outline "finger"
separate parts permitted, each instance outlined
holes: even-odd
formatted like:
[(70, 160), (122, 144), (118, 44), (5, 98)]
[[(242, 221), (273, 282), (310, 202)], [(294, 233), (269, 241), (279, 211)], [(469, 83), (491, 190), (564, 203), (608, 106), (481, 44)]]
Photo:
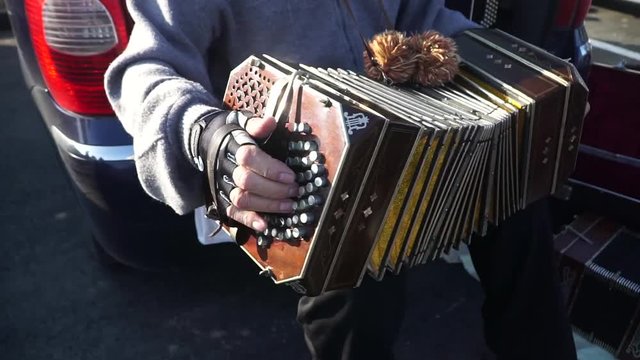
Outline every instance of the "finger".
[(232, 176), (234, 184), (239, 188), (248, 192), (270, 199), (282, 200), (297, 196), (298, 192), (298, 186), (286, 184), (268, 179), (255, 173), (249, 169), (242, 166), (238, 166), (233, 171)]
[(246, 191), (239, 188), (234, 188), (230, 194), (230, 200), (234, 206), (241, 210), (246, 210), (262, 212), (277, 213), (289, 213), (293, 211), (293, 201), (288, 199), (282, 200), (276, 200), (263, 197)]
[(236, 207), (232, 205), (227, 208), (226, 212), (228, 217), (238, 222), (259, 232), (264, 232), (267, 228), (267, 222), (259, 215), (255, 211), (241, 210)]
[(255, 117), (248, 120), (246, 124), (245, 130), (253, 137), (258, 139), (262, 139), (267, 137), (275, 130), (276, 126), (276, 121), (274, 117), (267, 117), (263, 118)]
[(257, 147), (253, 145), (245, 145), (238, 149), (235, 156), (237, 164), (245, 167), (257, 174), (265, 178), (275, 181), (287, 184), (295, 184), (295, 174), (287, 165), (273, 158)]

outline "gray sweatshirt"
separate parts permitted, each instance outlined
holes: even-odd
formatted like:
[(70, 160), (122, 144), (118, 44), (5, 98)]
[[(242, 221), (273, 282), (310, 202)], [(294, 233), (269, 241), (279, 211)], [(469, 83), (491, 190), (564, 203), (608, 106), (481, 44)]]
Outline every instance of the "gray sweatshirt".
[[(358, 31), (368, 38), (385, 29), (383, 13), (377, 0), (351, 0), (357, 26), (337, 0), (127, 0), (128, 9), (135, 23), (127, 48), (111, 65), (106, 73), (105, 84), (110, 102), (125, 129), (133, 138), (134, 158), (140, 182), (150, 196), (169, 205), (179, 214), (187, 213), (204, 204), (203, 177), (192, 165), (187, 156), (187, 139), (190, 126), (201, 117), (220, 108), (229, 72), (249, 55), (266, 53), (286, 61), (324, 67), (338, 67), (359, 71), (363, 68), (362, 59), (363, 46)], [(449, 36), (476, 25), (457, 13), (444, 8), (442, 0), (384, 0), (385, 8), (397, 30), (412, 32), (435, 29)]]

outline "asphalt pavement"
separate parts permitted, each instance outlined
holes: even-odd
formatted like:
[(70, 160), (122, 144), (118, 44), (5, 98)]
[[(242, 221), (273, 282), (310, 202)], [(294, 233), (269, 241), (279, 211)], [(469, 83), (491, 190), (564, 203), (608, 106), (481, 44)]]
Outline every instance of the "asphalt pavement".
[[(56, 149), (25, 87), (19, 67), (15, 46), (9, 33), (0, 33), (0, 186), (3, 194), (0, 203), (0, 359), (10, 360), (169, 359), (308, 359), (300, 328), (295, 319), (296, 295), (287, 288), (279, 287), (257, 276), (255, 267), (238, 248), (231, 247), (221, 248), (220, 254), (209, 266), (179, 273), (145, 273), (124, 269), (109, 269), (97, 263), (90, 239), (90, 232), (57, 157)], [(482, 293), (478, 284), (460, 266), (437, 263), (409, 272), (409, 292), (407, 313), (397, 350), (399, 359), (481, 359), (486, 352), (483, 342), (480, 315)]]

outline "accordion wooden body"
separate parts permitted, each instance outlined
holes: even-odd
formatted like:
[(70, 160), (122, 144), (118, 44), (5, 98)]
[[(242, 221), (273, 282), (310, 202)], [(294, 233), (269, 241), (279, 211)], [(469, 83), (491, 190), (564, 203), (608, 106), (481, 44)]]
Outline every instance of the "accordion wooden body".
[(485, 232), (488, 226), (495, 225), (536, 200), (561, 191), (574, 166), (587, 97), (587, 88), (572, 65), (498, 30), (469, 30), (456, 38), (462, 69), (453, 81), (442, 87), (428, 88), (386, 85), (343, 69), (322, 69), (300, 64), (289, 65), (267, 55), (250, 57), (231, 73), (224, 101), (229, 108), (250, 110), (261, 116), (275, 116), (278, 127), (262, 148), (272, 156), (287, 163), (296, 173), (300, 189), (295, 214), (264, 214), (270, 227), (260, 235), (244, 227), (227, 229), (258, 266), (277, 283), (288, 284), (301, 294), (314, 295), (331, 290), (358, 286), (366, 274), (380, 280), (387, 273), (397, 273), (403, 268), (425, 263)]

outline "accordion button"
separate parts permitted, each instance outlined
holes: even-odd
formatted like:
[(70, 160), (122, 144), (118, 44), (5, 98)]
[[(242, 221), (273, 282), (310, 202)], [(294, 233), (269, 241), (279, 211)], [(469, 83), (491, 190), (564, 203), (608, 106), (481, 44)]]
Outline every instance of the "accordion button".
[(291, 219), (290, 217), (286, 219), (285, 224), (287, 227), (291, 227), (293, 224), (292, 217)]
[(304, 173), (304, 180), (309, 181), (311, 181), (313, 178), (315, 174), (314, 173), (312, 170), (306, 170)]
[(297, 131), (301, 133), (311, 134), (311, 128), (309, 124), (307, 123), (299, 123), (297, 127)]
[(293, 238), (293, 234), (291, 233), (293, 233), (291, 229), (286, 229), (284, 233), (285, 239), (289, 240)]
[(309, 213), (304, 213), (300, 214), (300, 223), (305, 224), (310, 224), (314, 219), (313, 215)]
[(316, 206), (321, 204), (322, 203), (322, 199), (320, 196), (312, 195), (307, 198), (307, 203), (311, 206)]
[(308, 201), (303, 199), (298, 202), (298, 210), (305, 210), (309, 208), (309, 206)]
[(296, 227), (291, 229), (292, 233), (292, 237), (298, 239), (307, 236), (308, 232), (308, 230), (304, 228), (300, 228)]
[(316, 191), (317, 190), (317, 186), (315, 184), (315, 180), (312, 184), (312, 182), (307, 183), (305, 186), (306, 193), (310, 194)]
[(324, 177), (316, 177), (314, 180), (313, 184), (317, 187), (323, 187), (328, 185), (328, 180)]
[(300, 186), (298, 190), (299, 190), (298, 193), (300, 197), (304, 196), (306, 193), (306, 191), (305, 186)]
[(321, 164), (312, 164), (310, 170), (314, 175), (319, 175), (323, 174), (326, 170), (325, 166)]
[(291, 219), (292, 219), (292, 223), (293, 225), (297, 225), (299, 222), (299, 216), (297, 215), (293, 215)]
[(296, 181), (297, 183), (301, 183), (305, 181), (306, 174), (301, 172), (300, 173), (296, 173)]
[(289, 141), (288, 145), (287, 143), (287, 149), (288, 147), (289, 151), (300, 151), (304, 150), (304, 141)]
[(305, 141), (303, 145), (303, 150), (306, 151), (316, 151), (318, 148), (318, 146), (316, 142), (312, 141)]
[(323, 162), (323, 158), (321, 154), (319, 152), (315, 151), (310, 151), (307, 157), (312, 163), (314, 162), (318, 162), (322, 163)]

